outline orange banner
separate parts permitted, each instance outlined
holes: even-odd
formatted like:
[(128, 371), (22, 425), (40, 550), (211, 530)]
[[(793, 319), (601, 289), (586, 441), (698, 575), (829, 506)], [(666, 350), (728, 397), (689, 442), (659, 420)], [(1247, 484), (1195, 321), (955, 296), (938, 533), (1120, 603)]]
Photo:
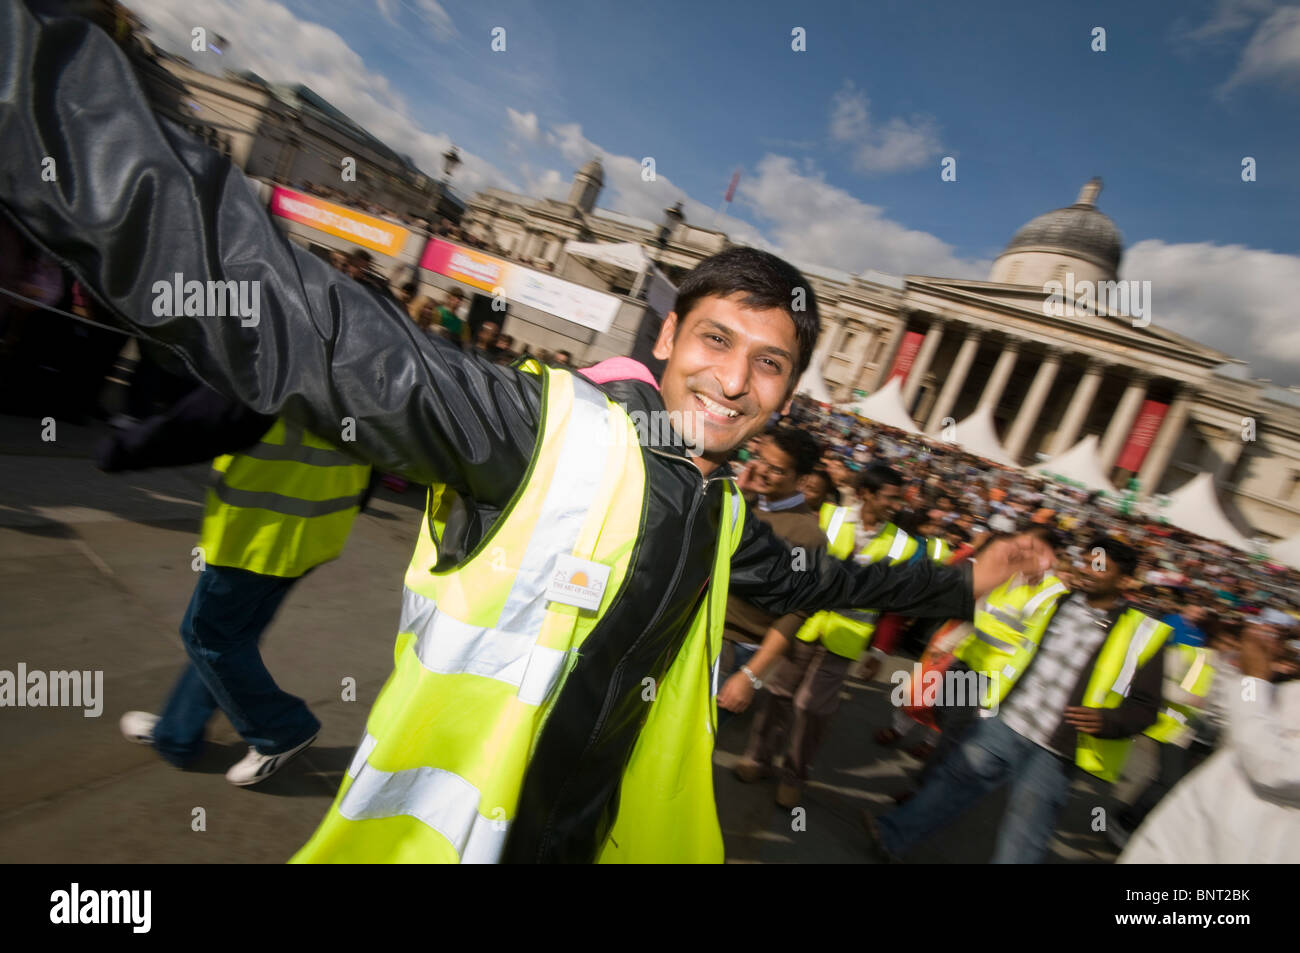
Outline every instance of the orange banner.
[(400, 226), (316, 197), (277, 186), (273, 191), (270, 206), (272, 213), (386, 255), (395, 256), (402, 250), (408, 235), (408, 230)]

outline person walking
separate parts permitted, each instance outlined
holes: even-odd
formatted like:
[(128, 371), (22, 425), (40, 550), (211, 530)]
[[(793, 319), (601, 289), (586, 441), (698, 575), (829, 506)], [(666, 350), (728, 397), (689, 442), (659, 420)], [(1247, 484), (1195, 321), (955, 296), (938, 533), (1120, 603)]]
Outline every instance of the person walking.
[(99, 450), (99, 465), (106, 473), (184, 465), (215, 458), (198, 547), (198, 579), (179, 631), (189, 660), (160, 714), (130, 710), (120, 718), (121, 733), (132, 742), (152, 745), (164, 761), (187, 768), (201, 755), (206, 725), (219, 707), (249, 746), (248, 754), (227, 771), (227, 781), (244, 787), (270, 778), (315, 740), (321, 726), (306, 704), (277, 685), (260, 656), (259, 641), (287, 595), (301, 577), (340, 554), (368, 493), (370, 468), (293, 423), (256, 413), (201, 385), (168, 412), (108, 438)]
[(976, 614), (969, 646), (954, 653), (985, 679), (983, 707), (998, 714), (978, 720), (961, 744), (946, 757), (912, 799), (878, 819), (864, 812), (872, 855), (878, 860), (894, 860), (964, 813), (988, 792), (1012, 784), (993, 863), (1039, 863), (1045, 858), (1052, 833), (1068, 797), (1071, 764), (1110, 783), (1119, 778), (1135, 737), (1156, 721), (1161, 694), (1163, 649), (1170, 627), (1126, 606), (1120, 594), (1137, 567), (1137, 554), (1127, 545), (1102, 536), (1087, 545), (1094, 556), (1077, 571), (1078, 592), (1064, 598), (1064, 584), (1034, 594), (1028, 585), (1005, 585), (994, 591)]

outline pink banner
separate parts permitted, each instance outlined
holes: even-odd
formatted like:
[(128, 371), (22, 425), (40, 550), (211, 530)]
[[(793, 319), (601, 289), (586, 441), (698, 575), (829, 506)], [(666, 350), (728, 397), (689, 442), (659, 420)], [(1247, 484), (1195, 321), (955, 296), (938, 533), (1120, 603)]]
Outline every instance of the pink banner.
[(1119, 468), (1132, 472), (1138, 471), (1158, 431), (1170, 405), (1156, 401), (1145, 401), (1116, 464)]
[(886, 382), (896, 377), (905, 379), (911, 369), (924, 338), (924, 334), (920, 332), (907, 332), (901, 343), (892, 369)]

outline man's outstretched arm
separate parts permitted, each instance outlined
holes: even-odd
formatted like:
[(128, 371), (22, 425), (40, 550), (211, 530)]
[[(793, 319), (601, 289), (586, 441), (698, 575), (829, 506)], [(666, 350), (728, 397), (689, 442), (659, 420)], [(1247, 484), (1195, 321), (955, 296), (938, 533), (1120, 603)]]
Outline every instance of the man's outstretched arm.
[[(399, 308), (292, 244), (273, 224), (251, 185), (231, 162), (153, 114), (124, 54), (93, 24), (77, 18), (38, 19), (23, 2), (0, 3), (0, 205), (22, 230), (66, 264), (101, 301), (144, 336), (172, 348), (208, 385), (260, 413), (285, 416), (385, 470), (425, 483), (447, 483), (469, 499), (504, 504), (524, 474), (536, 435), (540, 387), (536, 377), (476, 360), (451, 343), (426, 336)], [(256, 317), (186, 315), (182, 300), (168, 308), (155, 285), (174, 284), (178, 274), (183, 282), (234, 281), (256, 308)], [(345, 442), (345, 418), (351, 418), (355, 442)]]
[(1051, 565), (1052, 557), (1045, 544), (1031, 538), (1002, 541), (986, 548), (976, 563), (966, 562), (948, 568), (923, 557), (896, 564), (857, 565), (832, 558), (824, 549), (794, 552), (762, 521), (747, 518), (740, 545), (732, 557), (729, 593), (777, 616), (791, 612), (857, 608), (878, 610), (925, 617), (971, 619), (975, 600), (1020, 571), (1029, 576)]

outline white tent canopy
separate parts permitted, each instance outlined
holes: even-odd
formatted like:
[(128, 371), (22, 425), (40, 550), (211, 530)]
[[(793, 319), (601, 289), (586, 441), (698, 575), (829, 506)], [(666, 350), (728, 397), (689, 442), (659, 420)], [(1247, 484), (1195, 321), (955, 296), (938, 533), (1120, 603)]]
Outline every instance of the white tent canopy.
[(966, 452), (1006, 466), (1018, 466), (1003, 448), (997, 435), (990, 407), (982, 407), (955, 426), (953, 438), (948, 440), (941, 430), (929, 435), (934, 439), (957, 445)]
[(901, 396), (901, 378), (895, 377), (870, 396), (839, 406), (840, 411), (859, 415), (885, 425), (916, 434), (921, 433), (907, 412)]
[(1234, 527), (1224, 514), (1218, 500), (1211, 473), (1202, 473), (1170, 495), (1170, 504), (1160, 512), (1160, 516), (1175, 526), (1203, 537), (1221, 542), (1245, 552), (1254, 552), (1254, 545)]
[(822, 368), (823, 362), (821, 356), (817, 355), (801, 377), (796, 389), (797, 394), (810, 396), (813, 400), (828, 404), (833, 403), (833, 398), (825, 385)]
[(1285, 564), (1295, 569), (1300, 569), (1300, 533), (1271, 545), (1269, 550), (1270, 558), (1272, 562)]
[(1114, 493), (1114, 487), (1101, 464), (1098, 455), (1098, 439), (1096, 435), (1088, 435), (1065, 452), (1031, 468), (1031, 471), (1061, 477), (1068, 481), (1081, 484), (1089, 489)]
[(583, 243), (569, 240), (564, 247), (565, 252), (570, 255), (591, 261), (602, 262), (636, 274), (651, 270), (658, 271), (657, 267), (644, 247), (635, 242), (613, 243)]

